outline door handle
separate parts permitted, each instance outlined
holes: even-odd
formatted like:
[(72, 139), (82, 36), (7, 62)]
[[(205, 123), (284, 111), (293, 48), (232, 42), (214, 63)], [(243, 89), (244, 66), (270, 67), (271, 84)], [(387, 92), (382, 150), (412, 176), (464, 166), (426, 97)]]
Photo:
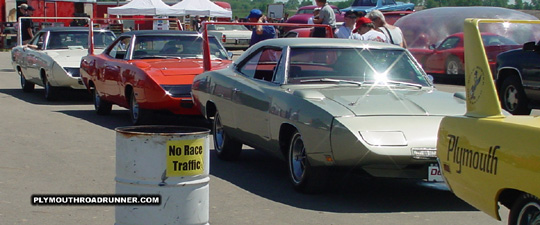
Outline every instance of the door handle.
[(241, 90), (237, 88), (233, 88), (233, 93), (241, 93), (242, 91)]

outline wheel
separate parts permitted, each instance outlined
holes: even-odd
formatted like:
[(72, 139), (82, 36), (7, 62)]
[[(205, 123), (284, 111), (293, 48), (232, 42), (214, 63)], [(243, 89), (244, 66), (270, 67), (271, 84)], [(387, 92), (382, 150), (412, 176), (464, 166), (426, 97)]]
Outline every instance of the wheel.
[(45, 92), (45, 99), (49, 101), (55, 100), (56, 96), (56, 88), (52, 86), (45, 75), (43, 75), (43, 81)]
[(94, 105), (95, 111), (98, 115), (105, 115), (110, 114), (110, 113), (112, 109), (112, 104), (104, 100), (103, 101), (99, 95), (99, 93), (96, 88), (94, 88), (90, 90), (92, 91)]
[(529, 101), (528, 100), (523, 89), (523, 87), (519, 78), (515, 76), (512, 76), (505, 79), (501, 87), (500, 99), (502, 107), (506, 110), (512, 114), (517, 115), (528, 115), (531, 113), (531, 109), (528, 106)]
[(130, 108), (129, 113), (130, 111), (130, 117), (133, 125), (140, 125), (148, 123), (149, 119), (150, 119), (149, 112), (148, 110), (142, 109), (140, 108), (137, 101), (135, 97), (135, 92), (133, 91), (131, 92), (130, 103)]
[(446, 74), (449, 75), (455, 76), (456, 75), (462, 75), (464, 74), (463, 70), (463, 66), (461, 62), (458, 57), (452, 56), (451, 56), (447, 59), (446, 64)]
[(289, 145), (288, 158), (289, 176), (296, 190), (303, 193), (313, 194), (323, 192), (326, 188), (327, 182), (329, 175), (327, 168), (323, 167), (312, 167), (306, 154), (306, 151), (302, 137), (300, 133), (296, 131), (292, 136)]
[(540, 225), (540, 200), (536, 197), (532, 195), (528, 194), (523, 194), (514, 204), (511, 209), (509, 214), (509, 218), (508, 225)]
[(35, 88), (35, 84), (31, 82), (27, 81), (22, 72), (23, 71), (18, 70), (18, 72), (20, 76), (21, 87), (24, 93), (25, 92), (33, 92)]
[(213, 128), (213, 133), (214, 147), (216, 151), (218, 158), (225, 160), (234, 160), (238, 158), (242, 150), (242, 143), (238, 142), (227, 135), (222, 124), (219, 112), (216, 112), (214, 117)]

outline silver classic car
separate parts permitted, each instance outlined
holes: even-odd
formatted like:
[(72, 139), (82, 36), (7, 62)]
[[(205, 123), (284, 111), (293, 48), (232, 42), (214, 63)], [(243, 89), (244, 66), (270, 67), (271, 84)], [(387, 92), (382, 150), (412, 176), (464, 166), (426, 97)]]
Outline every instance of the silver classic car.
[[(27, 45), (20, 45), (13, 48), (11, 52), (12, 62), (13, 68), (20, 74), (21, 86), (24, 92), (32, 92), (36, 84), (45, 87), (45, 99), (50, 100), (55, 99), (55, 89), (63, 87), (77, 89), (86, 89), (80, 78), (80, 68), (81, 58), (88, 54), (88, 45), (89, 27), (53, 27), (41, 29)], [(114, 41), (115, 35), (111, 31), (105, 30), (94, 30), (94, 43), (97, 53)]]
[(436, 158), (437, 131), (442, 117), (449, 115), (462, 115), (465, 111), (464, 95), (441, 92), (436, 90), (428, 77), (406, 49), (383, 43), (341, 39), (294, 38), (290, 39), (273, 39), (260, 42), (250, 48), (228, 68), (203, 73), (195, 77), (192, 89), (195, 104), (207, 118), (213, 118), (214, 138), (215, 149), (219, 158), (227, 160), (236, 159), (241, 152), (242, 144), (284, 156), (289, 168), (289, 177), (297, 191), (311, 193), (323, 191), (331, 172), (359, 170), (376, 177), (409, 178), (441, 180)]

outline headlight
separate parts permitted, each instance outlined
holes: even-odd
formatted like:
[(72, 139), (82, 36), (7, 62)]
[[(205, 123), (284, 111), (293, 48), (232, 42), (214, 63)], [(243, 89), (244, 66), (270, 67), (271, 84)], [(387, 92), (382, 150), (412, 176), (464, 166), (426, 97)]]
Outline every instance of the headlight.
[(69, 76), (74, 77), (80, 77), (80, 69), (78, 68), (63, 68), (67, 73)]
[(191, 97), (191, 84), (187, 85), (161, 85), (162, 88), (166, 91), (167, 95), (174, 97)]
[(359, 132), (364, 141), (368, 144), (374, 146), (407, 146), (407, 141), (403, 132), (399, 131), (361, 131)]

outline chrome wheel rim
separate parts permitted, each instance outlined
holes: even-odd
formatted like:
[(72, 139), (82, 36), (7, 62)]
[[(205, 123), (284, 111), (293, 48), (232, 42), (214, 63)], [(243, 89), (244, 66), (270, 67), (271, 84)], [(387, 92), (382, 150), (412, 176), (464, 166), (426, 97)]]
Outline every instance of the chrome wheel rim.
[(223, 127), (221, 123), (219, 114), (216, 114), (215, 118), (214, 119), (214, 140), (215, 150), (219, 152), (221, 152), (223, 146), (224, 140), (224, 134)]
[(518, 225), (525, 225), (540, 224), (540, 206), (538, 203), (534, 202), (529, 202), (522, 208), (519, 214), (517, 222)]
[(517, 107), (519, 102), (517, 96), (518, 95), (517, 90), (514, 86), (511, 85), (506, 88), (504, 98), (505, 98), (504, 101), (506, 108), (510, 111), (514, 111)]
[(459, 67), (456, 61), (451, 61), (448, 63), (447, 70), (447, 74), (456, 75), (459, 73)]
[(293, 138), (291, 142), (290, 149), (289, 162), (290, 160), (290, 166), (291, 178), (292, 176), (294, 182), (296, 183), (300, 183), (301, 182), (305, 172), (305, 167), (307, 159), (306, 156), (305, 149), (302, 138), (300, 134), (296, 134)]

